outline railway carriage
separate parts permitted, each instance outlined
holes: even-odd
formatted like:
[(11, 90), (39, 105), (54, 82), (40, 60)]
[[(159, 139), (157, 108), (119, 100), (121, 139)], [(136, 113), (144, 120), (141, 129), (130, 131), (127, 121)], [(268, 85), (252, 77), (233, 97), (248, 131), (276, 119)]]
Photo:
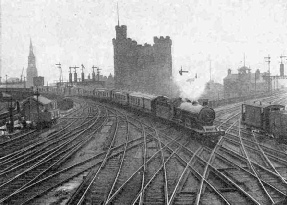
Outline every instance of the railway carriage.
[(99, 99), (105, 100), (109, 100), (111, 97), (111, 90), (105, 89), (96, 89), (95, 92), (95, 97)]
[(132, 92), (134, 93), (130, 93), (129, 96), (129, 104), (131, 108), (134, 108), (138, 110), (142, 110), (144, 106), (143, 95), (137, 92)]
[(125, 91), (121, 91), (113, 90), (111, 92), (111, 100), (114, 102), (118, 103), (122, 105), (128, 105), (129, 103), (129, 92)]
[(281, 140), (282, 141), (287, 142), (287, 112), (284, 105), (266, 103), (258, 101), (253, 101), (255, 102), (242, 104), (242, 117), (241, 121), (243, 125), (245, 125), (247, 129), (251, 129), (261, 133), (269, 135)]
[(156, 100), (157, 96), (153, 95), (150, 95), (144, 94), (143, 97), (143, 108), (142, 108), (144, 112), (150, 113), (154, 113), (155, 98)]
[(93, 97), (94, 96), (94, 92), (95, 88), (91, 87), (86, 87), (84, 88), (80, 88), (83, 90), (79, 92), (82, 92), (82, 96), (87, 97)]

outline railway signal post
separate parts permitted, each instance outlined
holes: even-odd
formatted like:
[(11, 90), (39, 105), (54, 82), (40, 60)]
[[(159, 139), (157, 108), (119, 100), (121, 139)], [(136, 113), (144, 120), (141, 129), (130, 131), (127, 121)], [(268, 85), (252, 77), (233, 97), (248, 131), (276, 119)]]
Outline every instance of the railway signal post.
[(92, 80), (95, 81), (95, 74), (94, 69), (97, 68), (97, 67), (93, 65), (92, 68), (93, 69), (92, 76)]
[(270, 55), (269, 55), (266, 57), (263, 58), (267, 61), (264, 61), (268, 63), (268, 75), (267, 73), (268, 77), (267, 79), (268, 81), (268, 90), (270, 93), (272, 89), (271, 88), (271, 80), (270, 75), (271, 77), (270, 70), (270, 61), (271, 63), (270, 59), (271, 59)]
[(98, 82), (100, 81), (100, 71), (101, 69), (97, 67), (95, 68), (97, 68), (97, 72)]
[(39, 114), (39, 98), (38, 98), (40, 94), (39, 94), (38, 90), (38, 86), (36, 86), (36, 93), (33, 95), (36, 95), (37, 99), (37, 128), (39, 128), (39, 121), (40, 123)]
[(182, 70), (182, 66), (180, 71), (179, 69), (179, 73), (182, 77), (182, 73), (188, 73), (188, 71), (186, 71)]
[(13, 108), (12, 101), (13, 103), (12, 96), (11, 94), (10, 103), (8, 102), (9, 118), (10, 118), (9, 123), (7, 128), (8, 132), (9, 133), (13, 133), (14, 129), (14, 123), (13, 112)]

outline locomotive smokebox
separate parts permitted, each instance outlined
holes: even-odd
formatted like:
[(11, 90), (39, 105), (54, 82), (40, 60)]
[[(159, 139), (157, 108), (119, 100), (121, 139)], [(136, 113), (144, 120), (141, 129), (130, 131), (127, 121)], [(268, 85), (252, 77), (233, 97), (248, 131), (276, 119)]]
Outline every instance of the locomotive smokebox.
[(282, 62), (280, 65), (280, 76), (284, 76), (284, 64)]

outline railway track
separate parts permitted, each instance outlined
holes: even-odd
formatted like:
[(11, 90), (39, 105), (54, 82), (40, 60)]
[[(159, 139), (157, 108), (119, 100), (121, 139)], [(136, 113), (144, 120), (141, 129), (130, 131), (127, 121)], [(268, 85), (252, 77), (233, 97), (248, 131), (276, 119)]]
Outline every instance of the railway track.
[[(287, 191), (285, 170), (287, 165), (286, 154), (283, 150), (278, 151), (272, 146), (266, 146), (258, 140), (259, 136), (240, 127), (238, 109), (232, 108), (226, 113), (222, 113), (217, 120), (218, 126), (224, 127), (227, 131), (226, 135), (221, 137), (219, 141), (213, 149), (200, 143), (192, 133), (173, 128), (168, 125), (143, 115), (132, 115), (125, 111), (100, 104), (95, 104), (107, 111), (105, 126), (95, 138), (95, 143), (100, 144), (99, 151), (89, 155), (89, 157), (76, 163), (56, 164), (53, 171), (44, 173), (16, 191), (2, 202), (16, 204), (41, 204), (42, 199), (45, 195), (49, 196), (62, 186), (80, 178), (84, 178), (75, 190), (69, 193), (57, 192), (63, 194), (62, 200), (69, 204), (201, 204), (273, 204), (286, 198)], [(80, 148), (73, 151), (78, 158), (83, 153)], [(101, 141), (105, 131), (106, 138)], [(91, 105), (88, 110), (94, 110)], [(81, 115), (75, 116), (83, 119)], [(71, 116), (65, 118), (72, 120)], [(92, 112), (94, 116), (98, 112)], [(90, 119), (86, 118), (85, 122)]]
[[(11, 204), (16, 203), (17, 199), (15, 195), (18, 191), (52, 173), (54, 169), (61, 165), (66, 160), (85, 144), (89, 141), (92, 136), (91, 130), (96, 129), (93, 127), (101, 127), (105, 117), (99, 114), (92, 119), (73, 129), (64, 134), (63, 134), (62, 130), (48, 137), (43, 141), (35, 143), (28, 147), (19, 151), (13, 152), (1, 158), (1, 167), (3, 168), (0, 173), (1, 183), (1, 198), (0, 202)], [(80, 137), (85, 133), (86, 133), (86, 137)], [(63, 130), (69, 127), (72, 123)]]

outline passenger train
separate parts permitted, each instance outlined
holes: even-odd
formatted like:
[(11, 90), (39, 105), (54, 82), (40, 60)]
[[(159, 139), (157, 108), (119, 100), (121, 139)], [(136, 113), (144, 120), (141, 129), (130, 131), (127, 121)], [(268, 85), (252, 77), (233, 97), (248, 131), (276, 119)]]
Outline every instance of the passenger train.
[(213, 125), (215, 117), (215, 112), (212, 108), (208, 107), (208, 100), (200, 104), (197, 102), (193, 102), (179, 98), (173, 99), (163, 96), (150, 95), (137, 92), (133, 92), (111, 89), (103, 89), (105, 88), (98, 89), (74, 87), (45, 87), (38, 88), (40, 93), (53, 93), (68, 96), (77, 96), (88, 97), (115, 103), (124, 106), (146, 113), (148, 113), (165, 121), (171, 122), (199, 134), (204, 141), (218, 142), (219, 136), (225, 135), (225, 131), (219, 129)]

